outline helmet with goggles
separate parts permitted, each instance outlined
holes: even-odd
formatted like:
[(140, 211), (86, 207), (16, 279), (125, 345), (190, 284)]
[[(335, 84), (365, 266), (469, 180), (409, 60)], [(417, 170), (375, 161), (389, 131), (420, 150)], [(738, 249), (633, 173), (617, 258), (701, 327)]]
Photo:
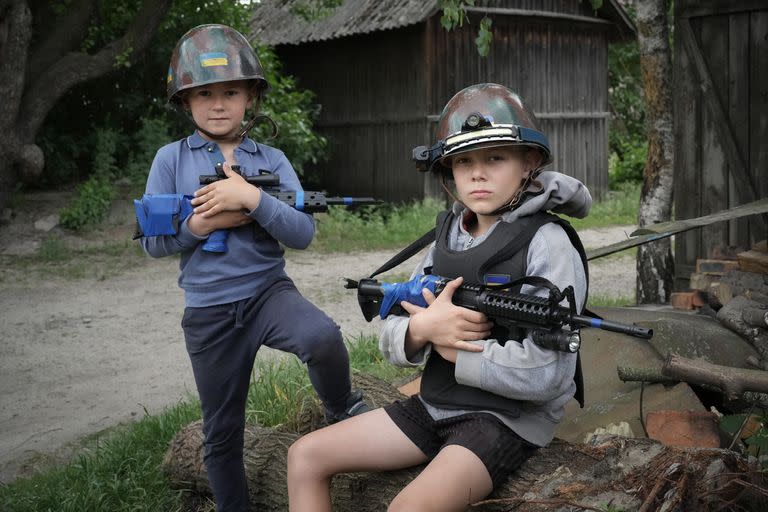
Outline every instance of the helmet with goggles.
[(249, 42), (240, 32), (226, 25), (214, 24), (205, 24), (191, 29), (182, 36), (173, 51), (167, 78), (167, 101), (179, 109), (181, 105), (181, 92), (198, 86), (230, 81), (245, 80), (253, 81), (256, 88), (260, 93), (268, 88), (261, 63)]
[(539, 130), (535, 117), (516, 93), (501, 85), (489, 83), (482, 83), (465, 88), (451, 98), (441, 113), (438, 123), (436, 144), (428, 148), (423, 146), (414, 149), (413, 156), (419, 170), (425, 171), (448, 172), (450, 165), (446, 160), (458, 154), (486, 147), (511, 146), (529, 147), (538, 150), (542, 155), (541, 167), (551, 162), (551, 151), (547, 137)]

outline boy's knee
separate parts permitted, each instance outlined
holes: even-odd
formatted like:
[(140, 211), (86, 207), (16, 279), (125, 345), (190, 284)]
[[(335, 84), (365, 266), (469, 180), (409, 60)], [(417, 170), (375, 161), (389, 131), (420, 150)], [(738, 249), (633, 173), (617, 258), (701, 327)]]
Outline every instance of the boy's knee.
[(326, 476), (322, 474), (322, 469), (318, 463), (320, 460), (320, 454), (316, 452), (317, 443), (314, 442), (311, 435), (307, 435), (300, 438), (291, 445), (288, 450), (287, 461), (287, 467), (290, 478), (294, 479), (321, 478)]
[(433, 512), (431, 507), (428, 499), (419, 499), (409, 495), (404, 497), (402, 493), (395, 497), (387, 509), (387, 512)]
[(307, 334), (314, 360), (315, 359), (324, 359), (328, 357), (337, 357), (340, 349), (344, 348), (343, 339), (339, 327), (332, 322), (329, 321), (308, 332)]

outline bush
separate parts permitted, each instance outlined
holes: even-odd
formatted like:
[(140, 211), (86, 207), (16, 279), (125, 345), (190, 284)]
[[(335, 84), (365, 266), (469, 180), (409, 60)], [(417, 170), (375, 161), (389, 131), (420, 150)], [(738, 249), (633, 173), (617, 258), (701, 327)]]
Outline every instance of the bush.
[(76, 199), (61, 212), (60, 221), (62, 226), (69, 229), (78, 230), (97, 224), (103, 220), (110, 208), (116, 193), (114, 185), (109, 178), (94, 174), (82, 185), (78, 187)]

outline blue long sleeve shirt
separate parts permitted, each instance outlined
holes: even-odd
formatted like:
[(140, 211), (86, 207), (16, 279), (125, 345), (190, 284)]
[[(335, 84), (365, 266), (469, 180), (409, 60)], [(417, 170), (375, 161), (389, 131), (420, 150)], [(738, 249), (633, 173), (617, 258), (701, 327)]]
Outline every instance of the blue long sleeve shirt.
[[(201, 237), (191, 233), (185, 220), (176, 235), (145, 237), (141, 239), (142, 246), (150, 256), (157, 257), (180, 254), (180, 272), (178, 283), (183, 290), (187, 307), (202, 307), (232, 302), (260, 294), (272, 283), (285, 275), (282, 244), (290, 248), (303, 249), (309, 245), (314, 235), (315, 224), (311, 215), (301, 212), (263, 192), (258, 206), (247, 214), (255, 221), (244, 226), (231, 229), (227, 241), (228, 251), (224, 253), (210, 253), (201, 249), (208, 236)], [(200, 188), (199, 175), (214, 174), (214, 164), (209, 153), (219, 153), (217, 145), (204, 139), (196, 132), (189, 137), (169, 144), (159, 149), (152, 164), (145, 189), (146, 194), (192, 194)], [(282, 151), (246, 138), (233, 152), (244, 176), (257, 175), (262, 168), (280, 177), (280, 191), (302, 190), (296, 173)]]

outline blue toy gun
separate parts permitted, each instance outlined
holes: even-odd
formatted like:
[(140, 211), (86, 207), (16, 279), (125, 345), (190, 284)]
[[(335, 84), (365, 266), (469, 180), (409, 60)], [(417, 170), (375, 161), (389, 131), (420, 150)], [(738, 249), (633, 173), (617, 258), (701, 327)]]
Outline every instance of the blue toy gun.
[[(144, 194), (140, 200), (134, 200), (137, 223), (133, 239), (148, 236), (176, 235), (181, 224), (194, 211), (191, 202), (193, 196), (178, 194)], [(300, 191), (278, 192), (269, 191), (270, 195), (298, 210), (308, 213), (324, 212), (332, 205), (349, 206), (378, 205), (383, 201), (367, 197), (328, 197), (321, 192)], [(213, 231), (202, 247), (204, 251), (222, 253), (227, 251), (226, 241), (228, 230)]]
[[(453, 304), (483, 313), (497, 325), (530, 329), (530, 336), (536, 344), (549, 349), (570, 352), (577, 352), (581, 342), (578, 328), (583, 327), (593, 327), (647, 339), (653, 337), (652, 329), (605, 320), (576, 314), (573, 287), (569, 286), (562, 292), (548, 280), (538, 277), (529, 276), (505, 285), (485, 285), (464, 283), (456, 289), (451, 300)], [(409, 281), (401, 283), (383, 283), (371, 278), (358, 281), (346, 279), (345, 288), (358, 290), (358, 300), (365, 319), (370, 322), (377, 312), (382, 319), (391, 314), (408, 314), (398, 305), (402, 300), (423, 307), (427, 306), (421, 290), (427, 288), (436, 296), (440, 294), (451, 279), (430, 275), (418, 275)], [(548, 297), (511, 292), (508, 288), (521, 284), (546, 287), (551, 291)], [(568, 306), (559, 305), (562, 300), (567, 300)]]

